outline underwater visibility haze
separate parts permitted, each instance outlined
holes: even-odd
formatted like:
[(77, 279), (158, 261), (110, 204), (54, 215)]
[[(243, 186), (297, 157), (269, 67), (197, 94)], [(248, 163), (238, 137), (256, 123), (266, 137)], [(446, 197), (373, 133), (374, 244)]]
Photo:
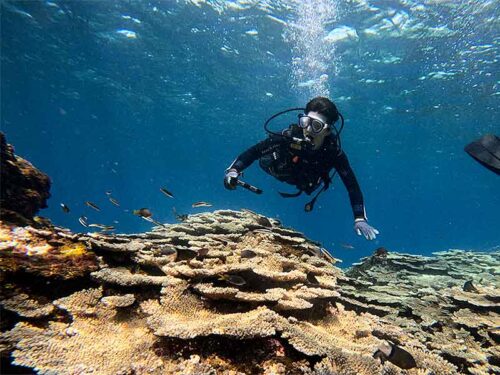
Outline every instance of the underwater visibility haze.
[[(500, 246), (498, 219), (500, 200), (498, 176), (475, 162), (463, 150), (465, 145), (487, 133), (500, 134), (499, 98), (500, 2), (493, 0), (422, 0), (376, 1), (360, 0), (202, 1), (15, 1), (1, 0), (1, 128), (18, 153), (52, 178), (50, 206), (39, 213), (58, 225), (84, 232), (77, 218), (83, 215), (90, 221), (115, 226), (117, 232), (133, 233), (148, 230), (152, 224), (131, 213), (146, 206), (159, 222), (175, 222), (173, 206), (180, 215), (208, 210), (245, 208), (271, 216), (319, 241), (347, 266), (381, 246), (394, 251), (424, 254), (452, 248), (486, 250)], [(277, 191), (295, 192), (294, 187), (281, 183), (264, 173), (256, 163), (245, 171), (244, 180), (264, 190), (261, 196), (240, 188), (230, 192), (223, 187), (224, 170), (244, 150), (266, 137), (262, 123), (273, 114), (291, 107), (302, 107), (315, 96), (326, 96), (334, 101), (346, 120), (341, 142), (361, 187), (370, 223), (381, 232), (371, 243), (356, 235), (348, 195), (338, 176), (308, 214), (303, 208), (309, 197), (282, 199)], [(295, 112), (274, 119), (270, 126), (277, 131), (297, 120)], [(212, 207), (191, 207), (198, 201), (208, 201)], [(86, 200), (98, 205), (100, 212), (85, 204)], [(62, 211), (60, 203), (67, 205), (69, 212)], [(171, 199), (160, 188), (172, 193)]]

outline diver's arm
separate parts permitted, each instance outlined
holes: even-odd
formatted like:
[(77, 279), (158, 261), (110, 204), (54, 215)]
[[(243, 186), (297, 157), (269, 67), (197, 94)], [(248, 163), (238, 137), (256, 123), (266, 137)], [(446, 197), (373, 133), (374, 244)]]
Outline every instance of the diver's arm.
[(347, 157), (342, 151), (336, 158), (335, 167), (348, 191), (355, 219), (354, 222), (354, 230), (359, 235), (363, 235), (368, 240), (374, 240), (379, 233), (379, 231), (367, 223), (366, 213), (365, 210), (362, 193), (356, 178), (349, 164)]
[(341, 154), (337, 156), (335, 167), (343, 182), (348, 192), (355, 220), (367, 220), (366, 215), (362, 192), (360, 188), (354, 173), (344, 152), (341, 152)]
[(256, 160), (265, 155), (277, 150), (280, 146), (280, 139), (270, 137), (262, 141), (251, 147), (238, 156), (228, 168), (226, 172), (230, 170), (234, 170), (239, 173), (240, 173), (249, 166)]

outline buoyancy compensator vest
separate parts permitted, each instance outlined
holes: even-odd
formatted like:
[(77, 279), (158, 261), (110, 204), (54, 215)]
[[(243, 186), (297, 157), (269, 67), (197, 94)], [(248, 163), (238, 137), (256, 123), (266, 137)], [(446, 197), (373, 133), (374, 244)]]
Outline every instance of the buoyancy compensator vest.
[(303, 130), (296, 124), (292, 124), (280, 133), (274, 132), (268, 128), (268, 124), (275, 118), (285, 113), (295, 111), (303, 111), (305, 108), (292, 108), (277, 113), (265, 121), (264, 128), (271, 138), (278, 140), (280, 146), (275, 149), (270, 153), (263, 156), (259, 159), (259, 165), (265, 172), (283, 182), (296, 186), (299, 190), (295, 193), (289, 193), (279, 192), (282, 197), (286, 198), (297, 197), (304, 192), (308, 195), (312, 194), (322, 183), (322, 188), (318, 191), (312, 200), (306, 204), (304, 208), (306, 212), (310, 212), (313, 208), (316, 200), (323, 191), (327, 190), (335, 175), (336, 171), (330, 176), (329, 173), (333, 166), (331, 163), (326, 162), (321, 156), (326, 152), (332, 152), (341, 153), (340, 131), (342, 131), (344, 124), (343, 116), (339, 113), (342, 123), (339, 131), (333, 125), (334, 137), (325, 139), (325, 143), (322, 147), (323, 152), (311, 151), (310, 146), (303, 138)]
[(310, 212), (318, 195), (323, 191), (327, 189), (333, 176), (329, 176), (329, 172), (333, 167), (332, 163), (324, 158), (325, 152), (335, 152), (330, 139), (325, 139), (325, 143), (322, 150), (312, 151), (308, 143), (299, 141), (302, 136), (302, 130), (296, 124), (292, 124), (282, 132), (283, 136), (278, 136), (274, 134), (270, 134), (271, 138), (280, 137), (275, 141), (279, 142), (279, 147), (274, 148), (272, 152), (263, 156), (259, 160), (259, 165), (265, 172), (285, 183), (296, 186), (298, 190), (296, 193), (286, 193), (280, 192), (281, 196), (286, 198), (297, 197), (303, 192), (310, 196), (322, 183), (324, 185), (311, 202), (306, 205), (305, 210)]

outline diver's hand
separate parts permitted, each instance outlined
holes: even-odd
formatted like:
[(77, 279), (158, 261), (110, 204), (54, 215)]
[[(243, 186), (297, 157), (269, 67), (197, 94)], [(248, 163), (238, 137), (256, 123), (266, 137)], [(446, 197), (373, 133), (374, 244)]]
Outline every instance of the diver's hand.
[(373, 227), (368, 224), (365, 219), (355, 219), (354, 229), (358, 235), (363, 235), (367, 240), (371, 240), (375, 239), (377, 234), (379, 234), (379, 231)]
[(229, 190), (233, 190), (236, 189), (237, 183), (237, 179), (239, 175), (238, 171), (235, 169), (230, 169), (226, 171), (224, 179), (224, 184), (225, 188)]

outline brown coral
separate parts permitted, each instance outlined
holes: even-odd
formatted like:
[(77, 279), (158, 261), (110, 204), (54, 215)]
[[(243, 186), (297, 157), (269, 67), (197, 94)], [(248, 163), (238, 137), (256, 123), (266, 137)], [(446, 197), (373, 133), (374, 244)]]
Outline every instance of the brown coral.
[(82, 242), (77, 242), (59, 234), (56, 230), (39, 230), (30, 226), (22, 227), (7, 226), (0, 221), (0, 236), (1, 240), (0, 251), (0, 271), (7, 273), (14, 273), (20, 271), (49, 278), (64, 279), (72, 279), (84, 276), (98, 268), (96, 256)]
[(41, 208), (47, 207), (46, 201), (50, 196), (50, 180), (48, 176), (37, 169), (27, 161), (14, 154), (14, 148), (10, 145), (6, 143), (6, 139), (4, 134), (0, 131), (0, 179), (2, 182), (0, 185), (0, 216), (3, 221), (7, 221), (18, 224), (26, 224), (36, 213)]

